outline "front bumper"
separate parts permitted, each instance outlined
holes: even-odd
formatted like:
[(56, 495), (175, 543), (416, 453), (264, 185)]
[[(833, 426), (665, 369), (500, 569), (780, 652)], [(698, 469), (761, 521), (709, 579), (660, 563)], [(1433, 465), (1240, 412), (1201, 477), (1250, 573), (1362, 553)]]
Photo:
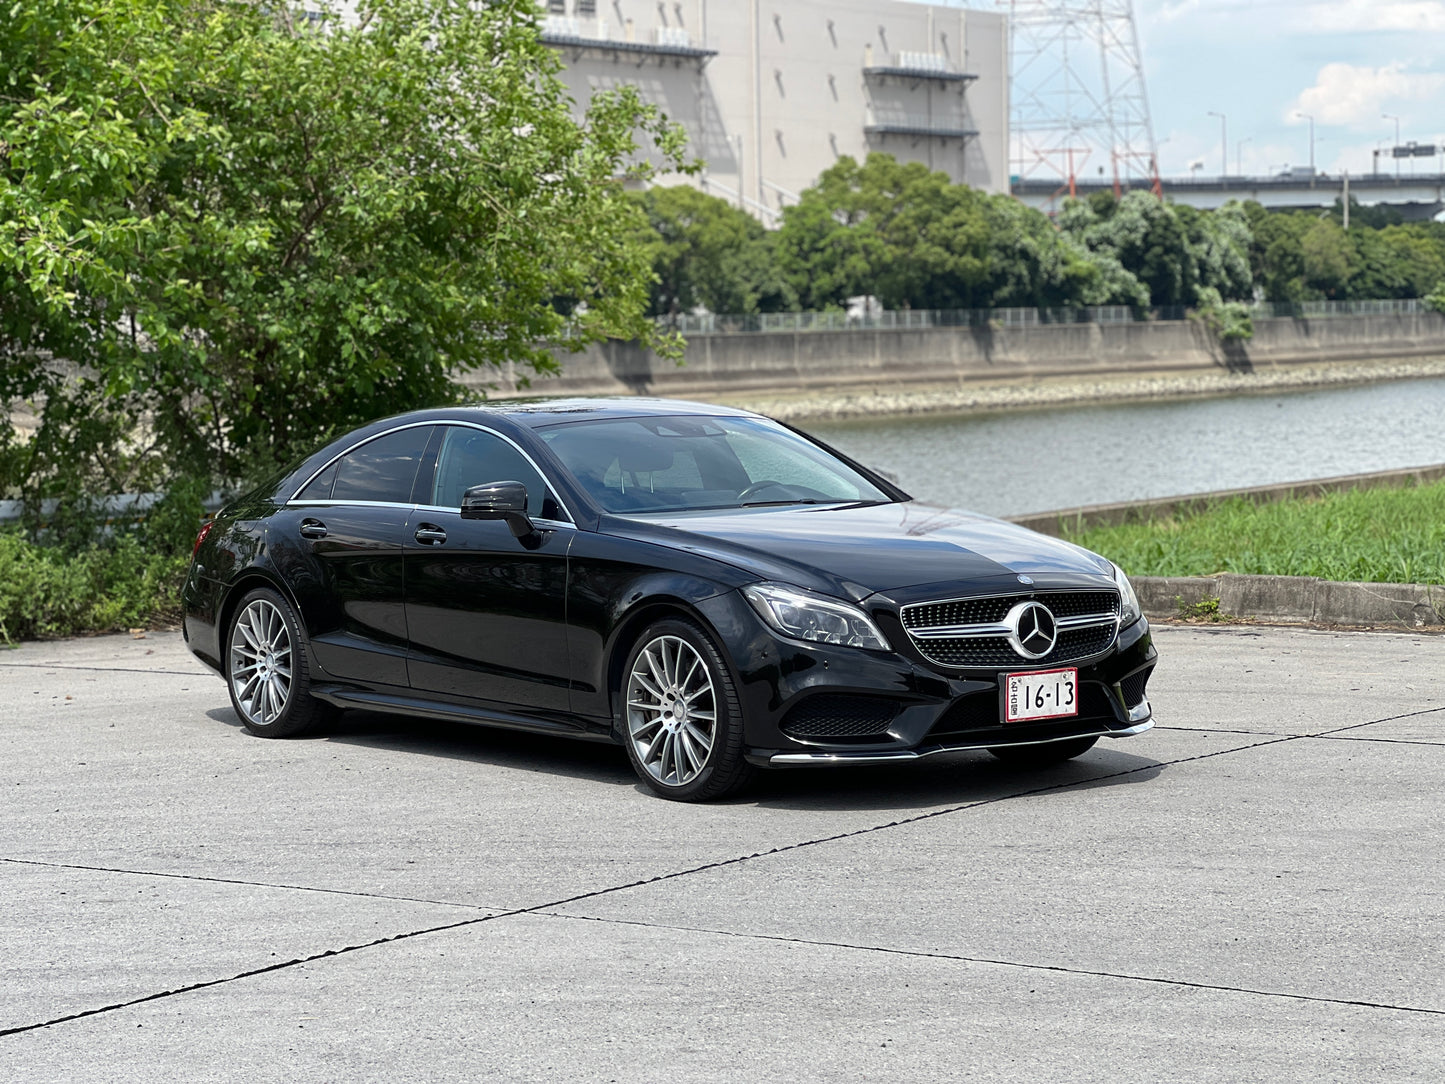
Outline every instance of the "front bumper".
[[(962, 743), (937, 744), (909, 750), (866, 752), (843, 750), (831, 752), (779, 753), (772, 755), (767, 762), (769, 766), (834, 765), (891, 763), (913, 760), (941, 753), (996, 748), (1005, 743), (997, 741)], [(1153, 726), (1152, 718), (1147, 718), (1142, 723), (1120, 730), (1109, 729), (1073, 734), (1068, 737), (1131, 737), (1145, 732)], [(1043, 744), (1056, 738), (1006, 743), (1012, 745)], [(1140, 706), (1145, 714), (1149, 715), (1149, 705), (1145, 700)]]
[(1152, 713), (1145, 688), (1158, 658), (1147, 621), (1142, 618), (1121, 631), (1108, 651), (1077, 664), (1081, 706), (1077, 716), (1010, 724), (1002, 722), (1000, 684), (1004, 673), (1051, 668), (1046, 659), (998, 670), (947, 670), (915, 654), (911, 644), (893, 636), (895, 651), (879, 652), (789, 640), (771, 632), (733, 592), (705, 603), (704, 614), (720, 634), (734, 663), (745, 726), (745, 755), (751, 763), (766, 766), (857, 764), (909, 761), (946, 752), (1036, 744), (1086, 737), (1131, 737), (1152, 727)]

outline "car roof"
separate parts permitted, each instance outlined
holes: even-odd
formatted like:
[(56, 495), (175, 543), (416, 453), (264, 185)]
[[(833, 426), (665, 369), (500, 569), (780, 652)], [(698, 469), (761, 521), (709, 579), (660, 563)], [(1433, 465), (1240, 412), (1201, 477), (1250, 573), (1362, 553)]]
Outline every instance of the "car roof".
[(525, 426), (535, 428), (583, 418), (590, 420), (617, 419), (653, 416), (706, 416), (755, 417), (752, 412), (736, 408), (688, 401), (657, 398), (620, 397), (524, 399), (489, 402), (456, 409), (457, 415), (463, 416), (470, 411), (476, 411), (480, 418), (502, 414)]

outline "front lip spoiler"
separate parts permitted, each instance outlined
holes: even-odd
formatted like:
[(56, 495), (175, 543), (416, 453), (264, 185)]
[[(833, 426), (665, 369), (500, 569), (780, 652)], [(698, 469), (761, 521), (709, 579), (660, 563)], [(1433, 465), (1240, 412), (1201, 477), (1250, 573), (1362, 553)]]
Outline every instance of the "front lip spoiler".
[[(779, 753), (769, 757), (768, 766), (829, 765), (892, 763), (911, 761), (942, 753), (993, 748), (1000, 745), (997, 741), (984, 743), (942, 744), (919, 749), (882, 752)], [(1047, 744), (1051, 741), (1069, 740), (1088, 737), (1105, 737), (1120, 738), (1136, 736), (1150, 729), (1154, 724), (1150, 718), (1123, 730), (1102, 730), (1041, 741), (1009, 743), (1019, 745)], [(1131, 716), (1141, 708), (1148, 712), (1148, 702), (1144, 701), (1130, 712)]]

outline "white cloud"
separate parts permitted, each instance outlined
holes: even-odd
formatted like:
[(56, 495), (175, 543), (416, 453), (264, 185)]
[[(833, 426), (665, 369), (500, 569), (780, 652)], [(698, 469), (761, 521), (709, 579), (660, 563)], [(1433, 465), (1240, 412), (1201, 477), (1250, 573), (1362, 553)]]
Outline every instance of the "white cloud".
[(1295, 115), (1300, 112), (1313, 115), (1317, 124), (1365, 127), (1378, 125), (1381, 115), (1392, 104), (1426, 99), (1445, 90), (1445, 74), (1407, 72), (1403, 64), (1397, 62), (1377, 68), (1356, 66), (1346, 63), (1331, 63), (1320, 69), (1314, 85), (1301, 92), (1286, 111), (1285, 120), (1294, 123), (1305, 123)]
[(1312, 5), (1308, 8), (1306, 25), (1311, 31), (1329, 33), (1364, 33), (1384, 31), (1445, 31), (1445, 3), (1440, 0), (1336, 0)]

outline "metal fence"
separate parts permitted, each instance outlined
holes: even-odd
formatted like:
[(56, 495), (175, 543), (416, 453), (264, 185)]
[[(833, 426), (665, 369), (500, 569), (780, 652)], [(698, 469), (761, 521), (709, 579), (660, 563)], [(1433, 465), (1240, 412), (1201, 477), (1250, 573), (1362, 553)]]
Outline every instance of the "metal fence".
[[(1059, 324), (1116, 324), (1186, 320), (1190, 310), (1184, 306), (1168, 306), (1139, 311), (1127, 306), (1098, 306), (1077, 308), (1023, 308), (927, 310), (892, 310), (863, 314), (843, 312), (811, 312), (739, 314), (682, 314), (658, 319), (659, 324), (687, 335), (944, 328), (953, 327), (1028, 327)], [(1309, 319), (1377, 315), (1413, 315), (1429, 311), (1420, 299), (1397, 300), (1278, 302), (1259, 302), (1248, 306), (1254, 319), (1296, 318)]]

